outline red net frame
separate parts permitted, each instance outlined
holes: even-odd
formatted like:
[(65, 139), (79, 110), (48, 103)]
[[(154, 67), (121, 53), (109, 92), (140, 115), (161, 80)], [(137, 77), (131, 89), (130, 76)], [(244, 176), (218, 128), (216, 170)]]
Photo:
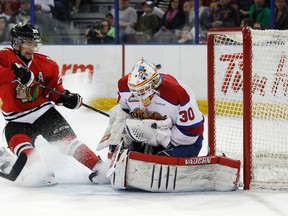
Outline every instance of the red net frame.
[[(284, 32), (276, 31), (256, 31), (249, 28), (228, 28), (226, 29), (210, 29), (208, 33), (207, 59), (208, 65), (208, 140), (210, 151), (210, 155), (219, 155), (217, 140), (219, 137), (216, 131), (219, 126), (215, 126), (215, 120), (218, 111), (217, 108), (225, 105), (227, 106), (238, 105), (238, 110), (241, 114), (237, 116), (242, 125), (241, 134), (242, 139), (241, 144), (241, 150), (237, 150), (240, 155), (243, 166), (243, 177), (244, 189), (250, 189), (251, 184), (256, 182), (260, 188), (273, 188), (272, 184), (277, 183), (277, 188), (287, 188), (288, 179), (285, 164), (288, 160), (288, 152), (285, 141), (281, 140), (283, 146), (279, 146), (279, 150), (263, 152), (253, 148), (258, 144), (259, 140), (254, 141), (254, 133), (253, 135), (255, 116), (255, 109), (260, 105), (264, 105), (252, 100), (256, 88), (257, 94), (264, 95), (265, 87), (266, 83), (262, 80), (267, 77), (274, 82), (270, 82), (270, 88), (272, 92), (276, 82), (279, 93), (279, 78), (279, 71), (285, 75), (281, 77), (281, 83), (281, 89), (284, 89), (282, 93), (285, 97), (279, 97), (286, 101), (287, 82), (285, 72), (287, 66), (286, 61), (286, 53), (288, 41), (288, 31)], [(215, 92), (220, 91), (216, 78), (217, 76), (217, 61), (219, 61), (219, 55), (215, 54), (216, 50), (223, 44), (227, 42), (229, 49), (234, 46), (237, 52), (230, 53), (228, 52), (220, 57), (230, 59), (225, 75), (229, 74), (229, 69), (233, 70), (236, 61), (231, 61), (231, 59), (236, 59), (243, 63), (243, 66), (239, 66), (241, 70), (238, 79), (244, 82), (238, 82), (238, 86), (233, 87), (244, 91), (241, 97), (241, 107), (239, 102), (230, 102), (223, 105), (223, 101), (216, 101)], [(274, 55), (272, 50), (271, 57), (271, 62), (274, 63), (279, 60), (278, 66), (271, 69), (267, 68), (268, 72), (275, 71), (274, 77), (265, 74), (255, 81), (255, 68), (254, 64), (260, 64), (256, 62), (262, 54), (261, 45), (267, 50), (271, 47), (283, 49), (280, 54)], [(272, 169), (275, 167), (274, 177), (279, 173), (283, 175), (281, 180), (265, 180), (254, 178), (259, 174), (258, 164), (263, 165), (263, 160), (265, 164), (268, 157), (270, 157), (269, 164), (274, 158), (279, 156), (278, 161), (271, 165)], [(283, 104), (276, 104), (277, 109), (281, 106), (282, 111), (279, 113), (257, 114), (262, 120), (272, 115), (282, 115), (287, 112), (286, 104), (283, 109)], [(278, 162), (282, 162), (281, 158), (285, 161), (283, 167), (276, 167)], [(287, 116), (281, 117), (281, 124), (286, 124)], [(268, 51), (267, 58), (263, 58), (263, 65), (268, 60), (270, 54)], [(268, 102), (265, 109), (271, 109), (271, 104)], [(232, 81), (224, 78), (223, 83)], [(217, 38), (220, 34), (221, 41)], [(232, 133), (230, 140), (234, 138)], [(261, 156), (261, 162), (257, 161)], [(236, 76), (234, 70), (234, 81)], [(254, 57), (258, 54), (258, 59)], [(232, 112), (236, 112), (234, 106), (234, 111), (229, 111)], [(224, 139), (223, 143), (226, 144)], [(265, 66), (263, 70), (266, 70)]]

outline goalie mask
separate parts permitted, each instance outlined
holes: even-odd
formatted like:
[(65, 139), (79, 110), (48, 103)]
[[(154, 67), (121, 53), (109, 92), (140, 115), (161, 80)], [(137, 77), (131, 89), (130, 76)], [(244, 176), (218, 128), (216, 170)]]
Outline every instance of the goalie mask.
[(27, 23), (21, 23), (14, 26), (13, 26), (10, 32), (11, 40), (11, 45), (14, 50), (18, 53), (19, 53), (19, 48), (21, 49), (22, 46), (30, 46), (30, 48), (34, 51), (38, 51), (42, 44), (41, 41), (40, 35), (37, 29), (32, 26), (31, 24)]
[(157, 71), (156, 67), (152, 64), (148, 63), (144, 61), (139, 61), (134, 66), (130, 74), (129, 75), (128, 82), (128, 86), (132, 94), (143, 103), (144, 106), (146, 106), (150, 103), (153, 96), (157, 91), (156, 92), (157, 89), (160, 85), (162, 81), (160, 75)]

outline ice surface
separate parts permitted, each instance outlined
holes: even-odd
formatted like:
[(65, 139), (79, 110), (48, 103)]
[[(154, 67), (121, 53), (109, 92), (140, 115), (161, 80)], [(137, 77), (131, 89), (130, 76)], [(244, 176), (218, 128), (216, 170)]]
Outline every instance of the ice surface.
[[(288, 191), (246, 191), (224, 192), (170, 193), (152, 193), (137, 191), (118, 191), (114, 190), (108, 185), (95, 185), (89, 182), (88, 178), (89, 170), (76, 162), (71, 158), (63, 155), (50, 145), (41, 137), (37, 140), (36, 145), (40, 153), (49, 165), (49, 168), (54, 170), (59, 184), (55, 186), (38, 188), (25, 188), (3, 179), (0, 179), (0, 216), (21, 216), (25, 215), (30, 216), (56, 216), (54, 215), (80, 216), (129, 215), (142, 216), (153, 215), (177, 216), (213, 215), (239, 215), (284, 216), (288, 215)], [(96, 112), (90, 111), (83, 107), (78, 110), (72, 110), (56, 107), (66, 118), (74, 129), (80, 139), (95, 151), (98, 143), (108, 124), (108, 118)], [(107, 150), (101, 150), (99, 153), (103, 159), (107, 158)], [(0, 124), (0, 128), (4, 129), (4, 121), (1, 117)], [(201, 153), (205, 155), (206, 145)], [(1, 145), (6, 146), (3, 138)], [(207, 146), (207, 135), (205, 142)]]

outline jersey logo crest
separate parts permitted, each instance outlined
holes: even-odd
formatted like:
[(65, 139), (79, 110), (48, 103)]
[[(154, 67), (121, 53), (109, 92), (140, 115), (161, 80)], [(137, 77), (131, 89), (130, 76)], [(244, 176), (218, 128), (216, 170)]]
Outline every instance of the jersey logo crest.
[(156, 112), (148, 113), (148, 114), (143, 111), (139, 109), (137, 109), (131, 112), (131, 116), (134, 118), (141, 119), (148, 119), (159, 120), (163, 120), (167, 119), (167, 115), (162, 116), (162, 115)]
[(19, 83), (18, 84), (15, 89), (15, 95), (16, 99), (21, 100), (22, 103), (32, 102), (36, 100), (39, 94), (39, 86), (37, 85), (28, 87)]

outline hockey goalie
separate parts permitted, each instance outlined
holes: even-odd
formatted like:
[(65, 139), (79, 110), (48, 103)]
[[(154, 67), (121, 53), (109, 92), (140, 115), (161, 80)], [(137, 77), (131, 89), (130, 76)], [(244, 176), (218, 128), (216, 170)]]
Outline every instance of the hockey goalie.
[(138, 189), (155, 192), (205, 191), (214, 190), (227, 191), (236, 189), (239, 177), (240, 161), (233, 160), (225, 157), (213, 156), (198, 156), (202, 146), (204, 123), (204, 118), (197, 105), (194, 92), (186, 86), (179, 80), (168, 74), (159, 73), (154, 65), (143, 60), (135, 64), (131, 72), (118, 81), (118, 104), (110, 110), (110, 116), (109, 125), (97, 149), (97, 151), (109, 146), (109, 156), (111, 163), (106, 175), (110, 180), (112, 187), (116, 189)]

